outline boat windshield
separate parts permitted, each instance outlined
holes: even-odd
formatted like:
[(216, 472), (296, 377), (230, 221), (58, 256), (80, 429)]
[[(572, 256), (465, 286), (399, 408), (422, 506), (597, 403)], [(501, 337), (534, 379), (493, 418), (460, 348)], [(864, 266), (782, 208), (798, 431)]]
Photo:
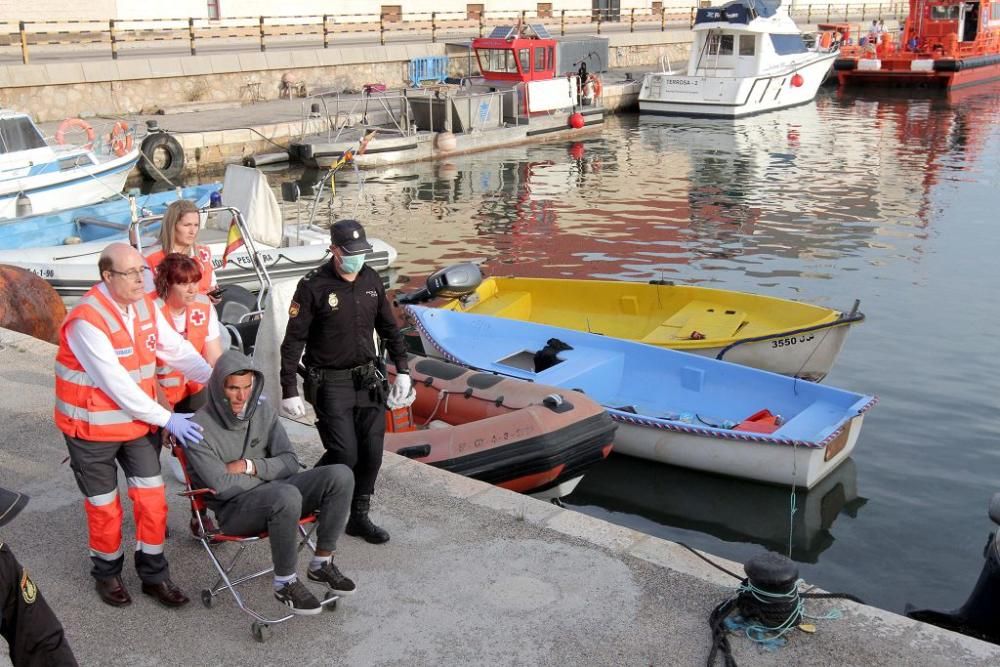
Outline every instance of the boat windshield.
[(960, 8), (957, 4), (950, 6), (931, 6), (931, 20), (959, 20)]
[(776, 54), (781, 55), (787, 55), (799, 53), (804, 53), (808, 51), (807, 47), (800, 34), (772, 34), (770, 36)]
[(0, 119), (0, 154), (42, 148), (47, 146), (44, 138), (28, 117), (14, 117)]

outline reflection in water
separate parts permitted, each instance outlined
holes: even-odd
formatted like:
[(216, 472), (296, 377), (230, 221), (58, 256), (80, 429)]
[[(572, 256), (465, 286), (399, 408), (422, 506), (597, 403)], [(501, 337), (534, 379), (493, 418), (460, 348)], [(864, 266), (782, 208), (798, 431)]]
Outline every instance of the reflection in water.
[[(996, 396), (1000, 394), (1000, 362), (994, 334), (1000, 327), (1000, 290), (994, 289), (1000, 241), (996, 228), (1000, 193), (1000, 84), (980, 87), (966, 99), (865, 97), (822, 91), (815, 103), (734, 122), (641, 119), (627, 115), (609, 118), (603, 133), (572, 142), (552, 142), (361, 173), (343, 172), (337, 177), (337, 197), (321, 202), (326, 220), (352, 216), (399, 250), (397, 284), (410, 279), (414, 288), (435, 268), (461, 261), (482, 261), (487, 274), (673, 280), (797, 299), (846, 310), (857, 297), (869, 319), (849, 339), (827, 383), (880, 397), (880, 406), (869, 415), (853, 458), (861, 493), (869, 500), (856, 520), (832, 519), (852, 509), (852, 468), (843, 469), (830, 491), (799, 498), (792, 555), (804, 560), (801, 574), (826, 589), (860, 593), (871, 603), (900, 611), (906, 601), (939, 608), (959, 605), (982, 561), (966, 544), (978, 543), (984, 528), (981, 507), (996, 488), (1000, 459)], [(631, 477), (614, 499), (610, 491), (578, 509), (742, 561), (762, 545), (785, 551), (788, 522), (787, 489), (744, 489), (736, 480), (704, 481), (695, 473), (669, 472), (673, 485), (647, 480), (671, 505), (649, 505), (632, 498)], [(281, 180), (309, 179), (298, 169), (270, 176), (276, 190)], [(754, 513), (733, 500), (742, 495), (767, 510)], [(580, 490), (600, 480), (598, 467)]]
[(591, 505), (606, 509), (613, 522), (618, 517), (641, 516), (658, 527), (696, 530), (732, 542), (751, 542), (787, 555), (789, 550), (789, 519), (791, 515), (791, 558), (808, 564), (817, 562), (820, 554), (834, 543), (832, 530), (835, 519), (842, 513), (854, 518), (867, 499), (858, 497), (856, 468), (853, 460), (849, 459), (808, 492), (799, 490), (795, 495), (795, 513), (791, 513), (791, 496), (789, 488), (724, 477), (614, 454), (606, 461), (591, 470), (572, 494), (563, 501), (572, 507)]

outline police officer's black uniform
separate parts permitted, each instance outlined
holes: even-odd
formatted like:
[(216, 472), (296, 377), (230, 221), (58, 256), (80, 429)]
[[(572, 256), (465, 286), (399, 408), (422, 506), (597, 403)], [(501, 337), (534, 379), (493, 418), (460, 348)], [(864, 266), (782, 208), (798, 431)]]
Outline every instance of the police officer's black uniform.
[[(9, 644), (10, 658), (15, 667), (74, 667), (78, 664), (64, 636), (63, 628), (28, 573), (27, 569), (23, 568), (7, 545), (0, 541), (0, 601), (2, 605), (2, 615), (0, 619), (0, 632)], [(14, 518), (27, 502), (27, 496), (0, 488), (0, 527)]]
[[(376, 543), (388, 540), (388, 533), (369, 522), (368, 513), (377, 475), (382, 461), (387, 387), (378, 362), (373, 330), (383, 339), (397, 371), (408, 372), (405, 345), (389, 304), (381, 278), (368, 266), (364, 266), (353, 281), (347, 281), (338, 274), (334, 259), (300, 279), (289, 312), (289, 318), (281, 350), (281, 381), (283, 398), (298, 396), (296, 373), (303, 348), (305, 352), (303, 362), (307, 370), (305, 399), (313, 405), (317, 415), (317, 427), (326, 452), (315, 465), (342, 463), (352, 467), (355, 475), (355, 492), (346, 532)], [(331, 231), (333, 246), (369, 247), (361, 225), (352, 219), (336, 222)]]

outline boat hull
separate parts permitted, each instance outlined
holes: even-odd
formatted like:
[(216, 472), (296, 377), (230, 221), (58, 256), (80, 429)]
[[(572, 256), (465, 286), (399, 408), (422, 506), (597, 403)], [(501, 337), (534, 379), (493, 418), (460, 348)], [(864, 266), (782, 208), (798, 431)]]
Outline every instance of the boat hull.
[[(692, 76), (661, 72), (646, 73), (638, 103), (641, 114), (671, 116), (739, 118), (807, 103), (813, 100), (829, 72), (836, 54), (822, 54), (813, 59), (773, 74), (750, 77)], [(803, 80), (800, 86), (794, 86), (792, 81), (796, 74)]]
[[(607, 412), (591, 399), (567, 390), (474, 371), (435, 359), (415, 357), (410, 360), (410, 370), (417, 396), (411, 408), (413, 423), (431, 427), (387, 433), (384, 444), (385, 449), (446, 470), (515, 491), (547, 498), (561, 497), (572, 491), (590, 467), (606, 458), (611, 450), (615, 426)], [(389, 377), (395, 379), (395, 370), (390, 366)]]
[(767, 483), (812, 488), (848, 458), (855, 447), (862, 425), (863, 415), (856, 416), (837, 432), (831, 443), (823, 447), (777, 445), (764, 442), (748, 442), (720, 437), (706, 433), (688, 433), (629, 423), (627, 416), (611, 414), (620, 423), (614, 446), (617, 452), (635, 457), (688, 468)]
[(870, 86), (959, 89), (1000, 80), (1000, 57), (997, 62), (976, 66), (968, 66), (962, 60), (948, 61), (950, 69), (925, 71), (914, 71), (910, 69), (882, 68), (883, 61), (868, 61), (871, 65), (862, 65), (863, 61), (849, 59), (837, 62), (838, 84), (844, 86)]
[(85, 167), (78, 167), (54, 173), (23, 177), (0, 182), (0, 219), (14, 218), (17, 212), (16, 205), (19, 194), (24, 193), (30, 200), (33, 215), (96, 203), (121, 193), (130, 172), (139, 159), (139, 149), (135, 149), (124, 156), (105, 162)]

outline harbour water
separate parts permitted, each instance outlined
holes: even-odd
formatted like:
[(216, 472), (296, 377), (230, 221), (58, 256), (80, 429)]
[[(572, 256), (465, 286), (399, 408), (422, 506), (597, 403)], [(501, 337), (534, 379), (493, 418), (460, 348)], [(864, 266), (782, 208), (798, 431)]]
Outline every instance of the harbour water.
[[(943, 608), (961, 605), (979, 572), (989, 524), (985, 503), (1000, 486), (1000, 373), (996, 341), (1000, 318), (997, 263), (1000, 243), (1000, 86), (978, 88), (958, 99), (868, 96), (822, 91), (815, 103), (739, 121), (641, 119), (631, 114), (611, 119), (601, 134), (584, 135), (579, 141), (520, 146), (443, 161), (338, 176), (336, 197), (322, 208), (332, 218), (354, 216), (400, 251), (394, 285), (405, 290), (436, 268), (459, 261), (481, 261), (487, 274), (677, 281), (791, 298), (848, 310), (858, 298), (868, 320), (853, 332), (827, 383), (880, 397), (881, 403), (869, 414), (852, 460), (809, 494), (769, 487), (615, 457), (591, 472), (566, 504), (590, 514), (740, 561), (764, 547), (791, 554), (807, 580), (829, 590), (849, 592), (883, 608), (901, 612), (906, 603)], [(317, 175), (293, 169), (270, 172), (272, 184), (295, 179), (306, 191)], [(287, 215), (305, 214), (308, 204), (285, 205)]]

